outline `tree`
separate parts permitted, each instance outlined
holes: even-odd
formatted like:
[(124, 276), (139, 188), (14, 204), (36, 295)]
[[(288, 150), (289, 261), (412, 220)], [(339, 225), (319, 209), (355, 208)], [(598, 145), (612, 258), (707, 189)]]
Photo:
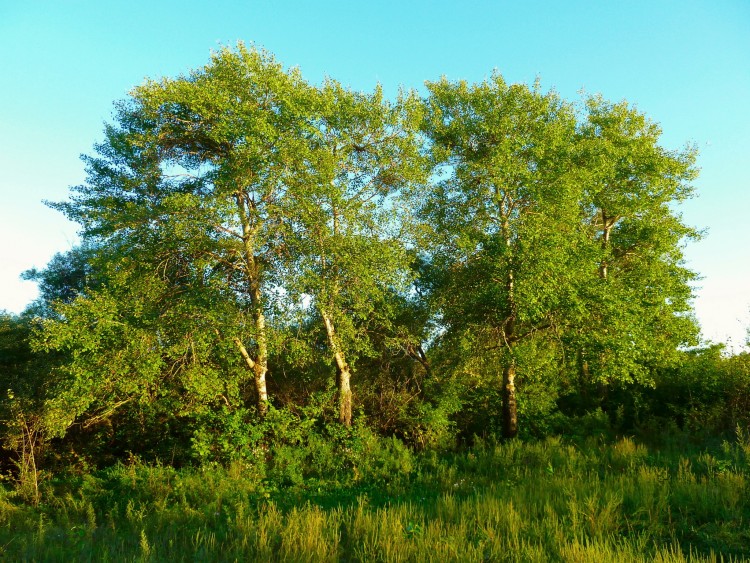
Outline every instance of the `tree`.
[(422, 217), (433, 226), (429, 256), (430, 272), (428, 281), (439, 309), (446, 337), (471, 334), (470, 358), (463, 358), (463, 362), (481, 363), (478, 348), (497, 355), (502, 371), (503, 434), (508, 438), (517, 435), (516, 372), (521, 345), (529, 339), (545, 338), (562, 325), (565, 312), (577, 297), (576, 282), (586, 236), (581, 221), (581, 189), (570, 172), (575, 123), (574, 111), (553, 93), (542, 94), (538, 86), (509, 85), (497, 74), (488, 81), (470, 86), (463, 82), (451, 83), (446, 80), (427, 84), (430, 92), (425, 130), (430, 140), (438, 177), (422, 207)]
[(52, 258), (45, 268), (41, 270), (36, 268), (23, 272), (22, 279), (38, 282), (40, 296), (28, 309), (25, 314), (35, 316), (46, 317), (55, 316), (54, 304), (59, 302), (68, 303), (86, 291), (86, 288), (96, 284), (92, 278), (93, 272), (91, 260), (96, 248), (86, 245), (73, 248), (69, 252), (58, 253)]
[(269, 351), (277, 327), (269, 325), (278, 297), (277, 263), (284, 251), (284, 215), (295, 198), (288, 188), (295, 162), (304, 156), (305, 121), (299, 115), (306, 107), (307, 88), (296, 71), (286, 72), (269, 54), (239, 45), (236, 50), (224, 49), (214, 54), (210, 64), (186, 77), (148, 82), (132, 91), (130, 99), (118, 105), (117, 124), (106, 128), (104, 142), (97, 146), (98, 157), (87, 157), (87, 183), (74, 189), (72, 201), (53, 205), (82, 224), (82, 238), (96, 240), (109, 252), (129, 257), (140, 264), (138, 270), (150, 274), (161, 272), (182, 288), (181, 294), (211, 307), (191, 313), (199, 316), (218, 342), (232, 342), (254, 381), (256, 407), (261, 416), (267, 411), (267, 380)]
[(584, 381), (647, 380), (652, 369), (675, 361), (680, 347), (697, 344), (697, 327), (691, 315), (692, 282), (697, 277), (683, 265), (682, 246), (684, 241), (697, 238), (699, 233), (683, 224), (675, 206), (692, 195), (691, 180), (696, 177), (695, 150), (669, 151), (659, 146), (660, 128), (625, 102), (614, 104), (594, 96), (587, 99), (585, 120), (579, 124), (576, 143), (576, 169), (585, 191), (584, 208), (592, 243), (592, 258), (599, 264), (595, 274), (590, 267), (588, 280), (581, 279), (587, 305), (578, 327), (567, 334)]
[[(121, 104), (94, 156), (85, 157), (88, 177), (67, 202), (51, 204), (82, 225), (83, 247), (56, 258), (45, 271), (27, 274), (42, 283), (42, 298), (35, 310), (45, 321), (32, 339), (41, 350), (64, 352), (67, 361), (51, 374), (49, 411), (58, 413), (58, 430), (81, 418), (100, 422), (125, 405), (156, 405), (179, 416), (223, 407), (245, 416), (245, 407), (263, 417), (269, 409), (268, 384), (270, 369), (319, 363), (305, 375), (336, 369), (339, 422), (352, 424), (352, 375), (391, 347), (418, 362), (426, 376), (435, 372), (425, 349), (431, 343), (444, 367), (450, 357), (459, 371), (501, 380), (503, 434), (510, 438), (518, 433), (516, 384), (539, 382), (574, 359), (581, 379), (647, 379), (651, 370), (670, 361), (678, 347), (689, 343), (695, 327), (690, 315), (690, 273), (682, 264), (681, 241), (694, 235), (672, 208), (689, 193), (695, 153), (666, 151), (658, 145), (659, 129), (631, 107), (590, 98), (580, 121), (572, 106), (538, 86), (509, 85), (498, 75), (476, 86), (443, 80), (429, 84), (426, 101), (406, 93), (390, 104), (378, 88), (372, 93), (354, 93), (331, 79), (315, 88), (265, 52), (240, 45), (219, 50), (205, 66), (185, 76), (143, 83)], [(456, 393), (447, 393), (445, 413), (454, 406)], [(416, 264), (420, 272), (417, 287), (410, 287)], [(430, 177), (424, 162), (428, 153), (433, 165)]]
[[(304, 325), (304, 312), (315, 311), (323, 327), (337, 372), (341, 422), (351, 424), (351, 367), (359, 355), (369, 353), (367, 325), (388, 321), (387, 293), (404, 285), (408, 271), (406, 253), (398, 231), (396, 198), (401, 187), (423, 178), (416, 139), (419, 100), (413, 94), (392, 105), (385, 101), (380, 90), (371, 95), (354, 93), (331, 81), (316, 89), (304, 82), (297, 71), (285, 71), (268, 53), (241, 46), (216, 53), (209, 64), (185, 77), (148, 82), (132, 91), (129, 99), (119, 104), (115, 124), (105, 129), (105, 141), (97, 146), (97, 156), (86, 158), (88, 178), (67, 203), (52, 204), (83, 225), (82, 233), (103, 280), (101, 288), (70, 303), (56, 325), (48, 324), (47, 346), (76, 346), (71, 338), (100, 312), (107, 318), (114, 314), (125, 327), (152, 331), (155, 339), (144, 346), (155, 354), (151, 367), (179, 375), (183, 384), (198, 367), (209, 374), (225, 362), (224, 347), (231, 342), (254, 382), (256, 411), (262, 416), (267, 412), (269, 359), (281, 352), (287, 329)], [(91, 380), (91, 369), (113, 360), (111, 354), (137, 353), (122, 339), (117, 347), (101, 350), (91, 341), (69, 377)], [(210, 387), (227, 402), (233, 392)], [(128, 293), (137, 286), (139, 295)], [(138, 302), (138, 311), (128, 308)]]
[(417, 129), (420, 105), (416, 96), (403, 96), (395, 106), (386, 102), (379, 88), (372, 94), (351, 92), (332, 80), (327, 80), (317, 93), (314, 127), (308, 139), (310, 146), (308, 167), (301, 176), (293, 222), (294, 244), (289, 287), (299, 296), (308, 296), (323, 325), (337, 374), (340, 422), (349, 427), (352, 417), (352, 394), (350, 382), (354, 363), (358, 357), (373, 354), (369, 332), (373, 325), (383, 328), (390, 326), (392, 305), (388, 300), (393, 291), (404, 291), (409, 281), (409, 261), (400, 216), (398, 196), (405, 187), (424, 180), (424, 171), (417, 141)]
[[(517, 433), (515, 382), (518, 363), (544, 340), (548, 349), (558, 349), (560, 359), (574, 357), (582, 377), (600, 380), (647, 380), (652, 369), (676, 358), (679, 347), (694, 342), (696, 330), (690, 311), (692, 273), (682, 265), (682, 242), (698, 235), (684, 224), (672, 208), (691, 194), (690, 181), (695, 175), (693, 150), (669, 152), (658, 145), (660, 129), (625, 103), (611, 104), (597, 97), (587, 99), (585, 119), (578, 124), (572, 109), (553, 94), (519, 85), (508, 85), (497, 75), (489, 81), (475, 86), (444, 81), (430, 84), (429, 117), (425, 126), (440, 176), (423, 208), (423, 216), (437, 227), (435, 251), (428, 256), (432, 271), (423, 282), (431, 285), (446, 331), (442, 338), (464, 342), (472, 355), (502, 350), (503, 435), (510, 437)], [(488, 359), (472, 358), (470, 364), (488, 366)]]
[[(0, 440), (3, 450), (11, 451), (18, 491), (23, 498), (36, 503), (40, 501), (39, 480), (39, 469), (48, 440), (55, 435), (54, 422), (46, 411), (45, 402), (51, 395), (49, 374), (60, 362), (62, 358), (37, 352), (32, 346), (32, 334), (37, 321), (26, 314), (19, 316), (0, 311), (0, 387), (3, 391), (0, 395)], [(4, 451), (0, 460), (5, 467), (7, 458)]]

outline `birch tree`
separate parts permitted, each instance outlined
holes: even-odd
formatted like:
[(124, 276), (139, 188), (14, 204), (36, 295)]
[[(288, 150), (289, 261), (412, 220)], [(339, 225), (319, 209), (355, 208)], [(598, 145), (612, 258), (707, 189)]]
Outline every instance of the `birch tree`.
[(392, 305), (387, 298), (395, 291), (404, 291), (410, 272), (399, 195), (404, 188), (425, 179), (417, 141), (417, 126), (421, 103), (412, 95), (403, 95), (397, 104), (387, 102), (379, 88), (370, 94), (349, 91), (333, 80), (327, 80), (316, 92), (317, 99), (312, 117), (314, 132), (308, 139), (310, 149), (307, 169), (297, 179), (301, 183), (293, 225), (295, 240), (292, 288), (299, 295), (306, 295), (322, 323), (337, 376), (339, 419), (347, 427), (352, 421), (352, 375), (357, 358), (373, 353), (368, 331), (373, 326), (388, 327)]
[(683, 223), (677, 206), (693, 194), (691, 182), (697, 175), (694, 149), (671, 151), (660, 146), (661, 129), (657, 125), (626, 102), (611, 103), (596, 95), (585, 100), (586, 110), (577, 135), (576, 148), (576, 172), (585, 189), (584, 206), (593, 246), (592, 257), (597, 264), (587, 270), (591, 276), (587, 282), (582, 275), (580, 283), (587, 293), (585, 314), (580, 320), (578, 330), (569, 333), (575, 345), (578, 368), (584, 381), (617, 379), (629, 381), (648, 379), (653, 368), (676, 360), (679, 347), (697, 344), (697, 327), (691, 313), (691, 282), (697, 277), (683, 263), (682, 249), (685, 241), (697, 239), (698, 233)]
[(235, 49), (223, 49), (214, 54), (209, 64), (184, 77), (147, 82), (133, 90), (129, 98), (118, 106), (115, 124), (106, 128), (104, 142), (97, 146), (97, 156), (87, 157), (88, 182), (74, 189), (71, 201), (54, 205), (82, 224), (82, 237), (100, 240), (100, 246), (118, 247), (155, 271), (185, 266), (192, 284), (186, 291), (212, 287), (213, 312), (205, 311), (217, 340), (231, 343), (254, 381), (256, 409), (262, 416), (268, 409), (267, 377), (274, 327), (268, 323), (278, 297), (276, 273), (278, 261), (284, 250), (284, 214), (293, 195), (289, 190), (289, 176), (305, 150), (303, 124), (298, 112), (306, 107), (306, 87), (297, 71), (287, 71), (267, 53), (240, 45)]
[(485, 351), (498, 353), (501, 369), (503, 435), (513, 438), (518, 432), (516, 397), (517, 357), (520, 345), (526, 340), (543, 336), (559, 325), (562, 314), (576, 297), (575, 280), (584, 233), (580, 218), (581, 191), (569, 172), (575, 121), (574, 112), (553, 93), (542, 93), (537, 86), (510, 85), (497, 75), (480, 84), (454, 83), (444, 80), (429, 84), (429, 115), (424, 128), (430, 139), (439, 177), (422, 208), (423, 219), (434, 227), (429, 256), (434, 287), (433, 296), (439, 304), (443, 325), (448, 334), (468, 332), (484, 344)]

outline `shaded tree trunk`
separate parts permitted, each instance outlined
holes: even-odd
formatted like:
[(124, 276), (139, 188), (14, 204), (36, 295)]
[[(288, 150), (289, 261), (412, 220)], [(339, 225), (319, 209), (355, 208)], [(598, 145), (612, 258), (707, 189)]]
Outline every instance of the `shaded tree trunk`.
[(515, 361), (511, 360), (509, 364), (503, 369), (502, 396), (502, 409), (503, 437), (508, 438), (513, 438), (517, 436), (518, 430), (516, 391), (515, 382), (516, 370)]
[(499, 207), (502, 218), (502, 233), (511, 258), (511, 266), (507, 274), (506, 286), (507, 294), (507, 302), (510, 314), (506, 319), (502, 328), (504, 342), (509, 353), (508, 362), (503, 370), (502, 387), (502, 433), (504, 438), (514, 438), (518, 433), (517, 409), (515, 379), (516, 373), (516, 366), (512, 348), (516, 335), (517, 306), (515, 296), (515, 274), (513, 264), (513, 246), (509, 219), (510, 211), (504, 199), (502, 199)]
[[(406, 345), (406, 351), (408, 356), (420, 364), (424, 371), (424, 379), (432, 379), (433, 374), (431, 365), (421, 344), (414, 345), (410, 343)], [(424, 385), (417, 384), (417, 392), (419, 397), (424, 399), (425, 393)]]

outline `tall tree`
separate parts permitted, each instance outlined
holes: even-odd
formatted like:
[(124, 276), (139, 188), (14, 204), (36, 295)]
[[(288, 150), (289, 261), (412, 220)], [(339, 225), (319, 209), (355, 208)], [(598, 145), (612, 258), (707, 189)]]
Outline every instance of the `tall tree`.
[(503, 433), (507, 438), (517, 435), (516, 378), (519, 347), (526, 339), (535, 338), (559, 325), (562, 314), (576, 294), (575, 280), (585, 232), (581, 224), (581, 189), (570, 173), (575, 121), (574, 112), (553, 93), (543, 94), (537, 86), (509, 85), (497, 74), (477, 86), (443, 80), (429, 84), (428, 115), (425, 127), (440, 176), (422, 208), (423, 218), (434, 227), (429, 259), (432, 269), (433, 296), (438, 302), (447, 335), (466, 332), (499, 355), (502, 367)]
[(268, 326), (277, 299), (275, 269), (284, 246), (283, 215), (294, 195), (288, 190), (290, 173), (304, 153), (304, 120), (299, 119), (299, 109), (306, 107), (306, 87), (296, 71), (287, 72), (268, 53), (238, 45), (237, 49), (224, 49), (214, 54), (209, 64), (185, 77), (148, 82), (132, 91), (129, 99), (118, 106), (117, 125), (107, 127), (105, 142), (97, 146), (98, 156), (87, 158), (88, 182), (76, 188), (72, 201), (54, 205), (83, 225), (83, 238), (91, 238), (135, 256), (154, 271), (177, 268), (192, 285), (185, 288), (194, 291), (209, 287), (232, 307), (218, 307), (224, 318), (214, 315), (213, 329), (218, 339), (233, 342), (254, 381), (256, 406), (261, 416), (266, 412), (268, 400), (266, 379), (274, 326)]
[(352, 419), (352, 400), (351, 379), (354, 363), (359, 356), (373, 354), (368, 331), (373, 325), (385, 328), (390, 322), (388, 298), (392, 291), (404, 290), (409, 276), (408, 258), (398, 196), (406, 186), (424, 181), (424, 171), (417, 141), (419, 112), (421, 105), (414, 95), (403, 95), (395, 106), (385, 101), (379, 88), (372, 94), (351, 92), (332, 80), (327, 80), (317, 91), (315, 111), (311, 116), (314, 129), (308, 138), (310, 149), (308, 167), (298, 180), (305, 184), (296, 191), (299, 197), (293, 223), (296, 245), (293, 269), (295, 275), (290, 287), (309, 297), (322, 322), (337, 375), (340, 423), (349, 426)]
[(682, 246), (684, 241), (697, 238), (698, 233), (683, 223), (676, 206), (692, 195), (691, 180), (696, 177), (695, 150), (669, 151), (660, 146), (661, 129), (626, 102), (613, 104), (596, 95), (587, 99), (585, 119), (579, 125), (576, 147), (576, 168), (585, 192), (584, 206), (593, 245), (592, 254), (598, 265), (596, 273), (589, 267), (590, 279), (581, 283), (587, 294), (587, 306), (577, 331), (570, 331), (583, 380), (640, 379), (649, 377), (649, 370), (675, 359), (680, 346), (697, 344), (697, 328), (691, 314), (691, 283), (696, 276), (683, 265)]

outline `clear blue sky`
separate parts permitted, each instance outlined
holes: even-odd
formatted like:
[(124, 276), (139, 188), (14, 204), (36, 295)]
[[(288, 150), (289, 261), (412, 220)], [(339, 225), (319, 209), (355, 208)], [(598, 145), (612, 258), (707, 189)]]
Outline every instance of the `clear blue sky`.
[(78, 154), (90, 152), (112, 112), (112, 104), (146, 77), (174, 76), (206, 63), (211, 50), (241, 40), (270, 49), (286, 66), (298, 66), (311, 82), (329, 75), (356, 89), (370, 89), (379, 82), (391, 96), (402, 85), (416, 88), (443, 75), (451, 79), (483, 80), (496, 68), (510, 82), (531, 82), (539, 75), (543, 84), (573, 101), (581, 89), (615, 100), (627, 99), (664, 127), (663, 145), (676, 149), (693, 142), (700, 148), (702, 175), (696, 183), (698, 197), (681, 208), (687, 223), (707, 230), (707, 238), (686, 248), (687, 264), (704, 276), (696, 291), (695, 308), (707, 339), (744, 343), (750, 315), (750, 0), (652, 0), (378, 1), (374, 2), (261, 0), (197, 2), (183, 1), (0, 0), (0, 308), (17, 313), (37, 295), (34, 284), (19, 281), (19, 273), (33, 266), (42, 267), (55, 252), (69, 249), (76, 242), (76, 226), (42, 204), (41, 199), (65, 200), (69, 186), (83, 182), (84, 174)]

